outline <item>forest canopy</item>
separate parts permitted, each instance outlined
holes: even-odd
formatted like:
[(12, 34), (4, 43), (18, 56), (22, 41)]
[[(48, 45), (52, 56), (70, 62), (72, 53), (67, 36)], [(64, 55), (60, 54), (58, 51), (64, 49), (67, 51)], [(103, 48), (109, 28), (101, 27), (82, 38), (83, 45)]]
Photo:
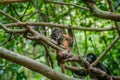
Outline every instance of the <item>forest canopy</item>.
[(120, 35), (120, 23), (119, 25), (120, 17), (120, 0), (1, 0), (0, 3), (0, 80), (120, 80), (120, 53), (120, 41), (119, 43)]

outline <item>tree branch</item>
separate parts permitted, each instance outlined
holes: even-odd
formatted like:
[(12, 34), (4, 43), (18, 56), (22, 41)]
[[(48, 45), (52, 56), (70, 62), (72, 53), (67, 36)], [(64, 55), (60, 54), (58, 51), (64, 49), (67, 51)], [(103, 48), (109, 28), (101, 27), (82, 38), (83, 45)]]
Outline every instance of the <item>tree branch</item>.
[(77, 5), (68, 3), (58, 2), (53, 1), (49, 0), (44, 0), (47, 2), (56, 4), (67, 5), (74, 6), (78, 8), (82, 8), (81, 9), (89, 11), (89, 9), (88, 8)]
[(81, 57), (79, 56), (73, 56), (68, 59), (66, 60), (68, 61), (72, 62), (70, 61), (79, 62), (81, 64), (82, 62), (85, 66), (85, 69), (83, 68), (74, 67), (70, 66), (65, 66), (66, 69), (73, 71), (83, 70), (88, 71), (89, 74), (91, 74), (96, 77), (103, 78), (105, 80), (120, 80), (120, 77), (118, 76), (113, 76), (109, 75), (105, 72), (98, 68), (91, 66), (90, 65), (88, 62), (89, 61), (87, 61)]
[[(54, 27), (58, 28), (58, 27), (63, 29), (67, 29), (71, 28), (67, 25), (58, 24), (52, 23), (38, 22), (19, 22), (15, 23), (5, 24), (6, 27), (16, 26), (20, 26), (21, 28), (21, 26), (25, 27), (25, 25), (34, 26), (41, 26)], [(115, 27), (105, 28), (90, 28), (77, 26), (72, 26), (71, 29), (73, 30), (77, 30), (90, 31), (107, 31), (116, 30), (116, 28)]]
[(97, 17), (104, 19), (112, 20), (116, 21), (120, 21), (120, 14), (116, 14), (112, 12), (105, 11), (101, 10), (93, 3), (89, 2), (89, 0), (83, 0), (87, 5), (90, 9), (92, 14)]
[(0, 26), (5, 32), (10, 33), (21, 33), (25, 32), (25, 29), (13, 29), (13, 30), (8, 28), (2, 24), (0, 22)]
[[(36, 26), (42, 26), (55, 27), (64, 28), (68, 29), (70, 27), (68, 25), (54, 24), (50, 23), (38, 22), (32, 22), (34, 23), (28, 22), (21, 22), (15, 18), (7, 14), (1, 10), (0, 9), (0, 13), (11, 19), (16, 22), (19, 22), (17, 23), (13, 23), (4, 25), (7, 27), (14, 26), (23, 26), (27, 25)], [(70, 28), (74, 30), (78, 30), (91, 31), (105, 31), (116, 30), (115, 27), (107, 28), (87, 28), (78, 26), (74, 26)]]
[(19, 64), (32, 70), (36, 72), (40, 73), (53, 80), (78, 80), (80, 79), (76, 79), (68, 76), (62, 73), (58, 72), (51, 68), (47, 66), (32, 59), (25, 56), (21, 55), (18, 53), (13, 52), (2, 47), (0, 47), (0, 57), (13, 62)]
[(91, 66), (95, 66), (107, 53), (118, 41), (120, 38), (119, 36), (116, 36), (115, 38), (111, 43), (103, 52), (91, 65)]
[(19, 2), (28, 2), (33, 0), (0, 0), (0, 4), (12, 3)]
[[(108, 4), (109, 4), (110, 11), (115, 13), (115, 12), (114, 8), (112, 4), (112, 0), (108, 0)], [(115, 26), (120, 37), (120, 30), (117, 22), (115, 21), (114, 20)]]
[[(51, 40), (43, 35), (44, 34), (40, 34), (29, 26), (28, 27), (26, 23), (25, 25), (22, 26), (26, 26), (25, 27), (30, 29), (28, 30), (34, 34), (36, 35), (32, 37), (29, 37), (29, 39), (31, 39), (41, 41), (42, 39), (42, 41), (47, 43), (45, 44), (49, 44), (48, 45), (53, 47), (54, 48), (59, 50), (63, 50), (63, 48), (62, 48), (57, 45), (53, 44)], [(0, 13), (11, 19), (16, 22), (21, 23), (20, 21), (13, 17), (0, 10)], [(6, 29), (5, 26), (2, 26), (2, 27)], [(20, 24), (19, 23), (19, 25), (20, 25)]]
[(1, 14), (5, 15), (8, 19), (9, 18), (15, 22), (19, 22), (19, 20), (18, 20), (10, 15), (9, 15), (1, 10), (0, 9), (0, 14)]

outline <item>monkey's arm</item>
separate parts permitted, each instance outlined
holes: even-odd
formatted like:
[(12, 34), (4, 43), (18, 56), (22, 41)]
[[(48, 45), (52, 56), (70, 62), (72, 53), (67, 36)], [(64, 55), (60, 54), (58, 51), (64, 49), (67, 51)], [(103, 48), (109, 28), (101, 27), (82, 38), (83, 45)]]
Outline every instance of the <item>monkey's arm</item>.
[(69, 26), (68, 33), (71, 38), (73, 38), (73, 32), (71, 28), (73, 26), (69, 25), (67, 26)]

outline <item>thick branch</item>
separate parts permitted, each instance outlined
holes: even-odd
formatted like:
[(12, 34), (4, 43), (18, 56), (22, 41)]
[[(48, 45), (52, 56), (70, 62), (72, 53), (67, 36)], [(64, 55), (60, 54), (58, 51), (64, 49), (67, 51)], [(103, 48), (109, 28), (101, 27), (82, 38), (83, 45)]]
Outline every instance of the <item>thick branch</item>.
[(107, 73), (101, 70), (96, 68), (90, 67), (89, 69), (91, 73), (95, 75), (97, 77), (98, 76), (104, 78), (104, 80), (113, 80), (112, 77), (107, 74), (105, 74)]
[(64, 48), (54, 43), (53, 42), (52, 40), (48, 38), (44, 35), (38, 32), (32, 28), (28, 26), (27, 27), (30, 32), (33, 32), (31, 33), (35, 35), (33, 36), (26, 36), (28, 39), (35, 40), (39, 42), (43, 42), (55, 49), (57, 50), (61, 50), (60, 51), (65, 49), (62, 49)]
[(40, 73), (53, 80), (80, 80), (78, 79), (72, 78), (66, 75), (56, 71), (53, 69), (47, 66), (32, 59), (25, 56), (19, 54), (6, 49), (2, 47), (0, 47), (0, 57), (13, 62), (19, 64), (32, 70), (36, 72)]
[(105, 11), (101, 10), (93, 3), (89, 2), (89, 0), (83, 0), (88, 6), (90, 9), (92, 14), (97, 17), (104, 19), (112, 20), (119, 21), (120, 21), (120, 14), (116, 14), (112, 12)]

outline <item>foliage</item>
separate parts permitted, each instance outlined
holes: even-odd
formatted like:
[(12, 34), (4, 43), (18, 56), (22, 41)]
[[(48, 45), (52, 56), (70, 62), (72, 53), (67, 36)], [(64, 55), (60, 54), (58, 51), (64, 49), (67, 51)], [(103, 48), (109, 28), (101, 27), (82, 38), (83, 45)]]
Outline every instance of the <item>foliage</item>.
[[(114, 22), (110, 20), (101, 19), (97, 17), (95, 17), (88, 11), (74, 6), (58, 4), (57, 3), (53, 3), (42, 0), (33, 0), (35, 1), (24, 3), (17, 3), (2, 5), (0, 6), (0, 10), (2, 10), (8, 14), (9, 14), (21, 21), (26, 22), (43, 22), (58, 23), (66, 25), (78, 26), (90, 28), (107, 28), (112, 27), (114, 26)], [(100, 31), (102, 32), (94, 31), (90, 31), (74, 30), (74, 34), (76, 41), (74, 42), (73, 51), (76, 55), (81, 55), (86, 58), (87, 53), (92, 52), (99, 56), (105, 49), (113, 40), (118, 33), (116, 33), (118, 32), (113, 30), (111, 31)], [(37, 43), (34, 41), (23, 38), (23, 33), (21, 36), (18, 32), (18, 34), (9, 34), (4, 32), (4, 30), (0, 29), (0, 45), (6, 48), (30, 57), (38, 61), (46, 64), (50, 66), (47, 60), (45, 47), (40, 43)], [(5, 80), (3, 79), (7, 78), (7, 80), (13, 79), (16, 80), (44, 80), (45, 77), (29, 70), (19, 65), (10, 62), (3, 59), (0, 59), (0, 79)], [(112, 75), (120, 75), (120, 57), (120, 53), (119, 55), (120, 49), (120, 43), (118, 42), (108, 53), (102, 60), (101, 62), (107, 67)], [(57, 70), (57, 71), (61, 71), (60, 67), (57, 64), (55, 52), (55, 50), (49, 47), (48, 46), (53, 62), (53, 68)], [(66, 3), (75, 4), (84, 7), (88, 7), (80, 0), (53, 0), (56, 1)], [(106, 0), (98, 0), (97, 4), (99, 8), (103, 10), (107, 10), (109, 9), (108, 4)], [(5, 24), (13, 22), (13, 21), (0, 14), (0, 23), (4, 23)], [(113, 0), (113, 4), (116, 12), (118, 13), (120, 12), (119, 7), (120, 0)], [(50, 29), (52, 28), (45, 28), (46, 30), (46, 36), (49, 37), (51, 32)], [(68, 71), (66, 73), (71, 76), (72, 76), (72, 72)], [(41, 32), (42, 32), (42, 28), (37, 29)], [(42, 27), (48, 27), (46, 26), (39, 26)]]

